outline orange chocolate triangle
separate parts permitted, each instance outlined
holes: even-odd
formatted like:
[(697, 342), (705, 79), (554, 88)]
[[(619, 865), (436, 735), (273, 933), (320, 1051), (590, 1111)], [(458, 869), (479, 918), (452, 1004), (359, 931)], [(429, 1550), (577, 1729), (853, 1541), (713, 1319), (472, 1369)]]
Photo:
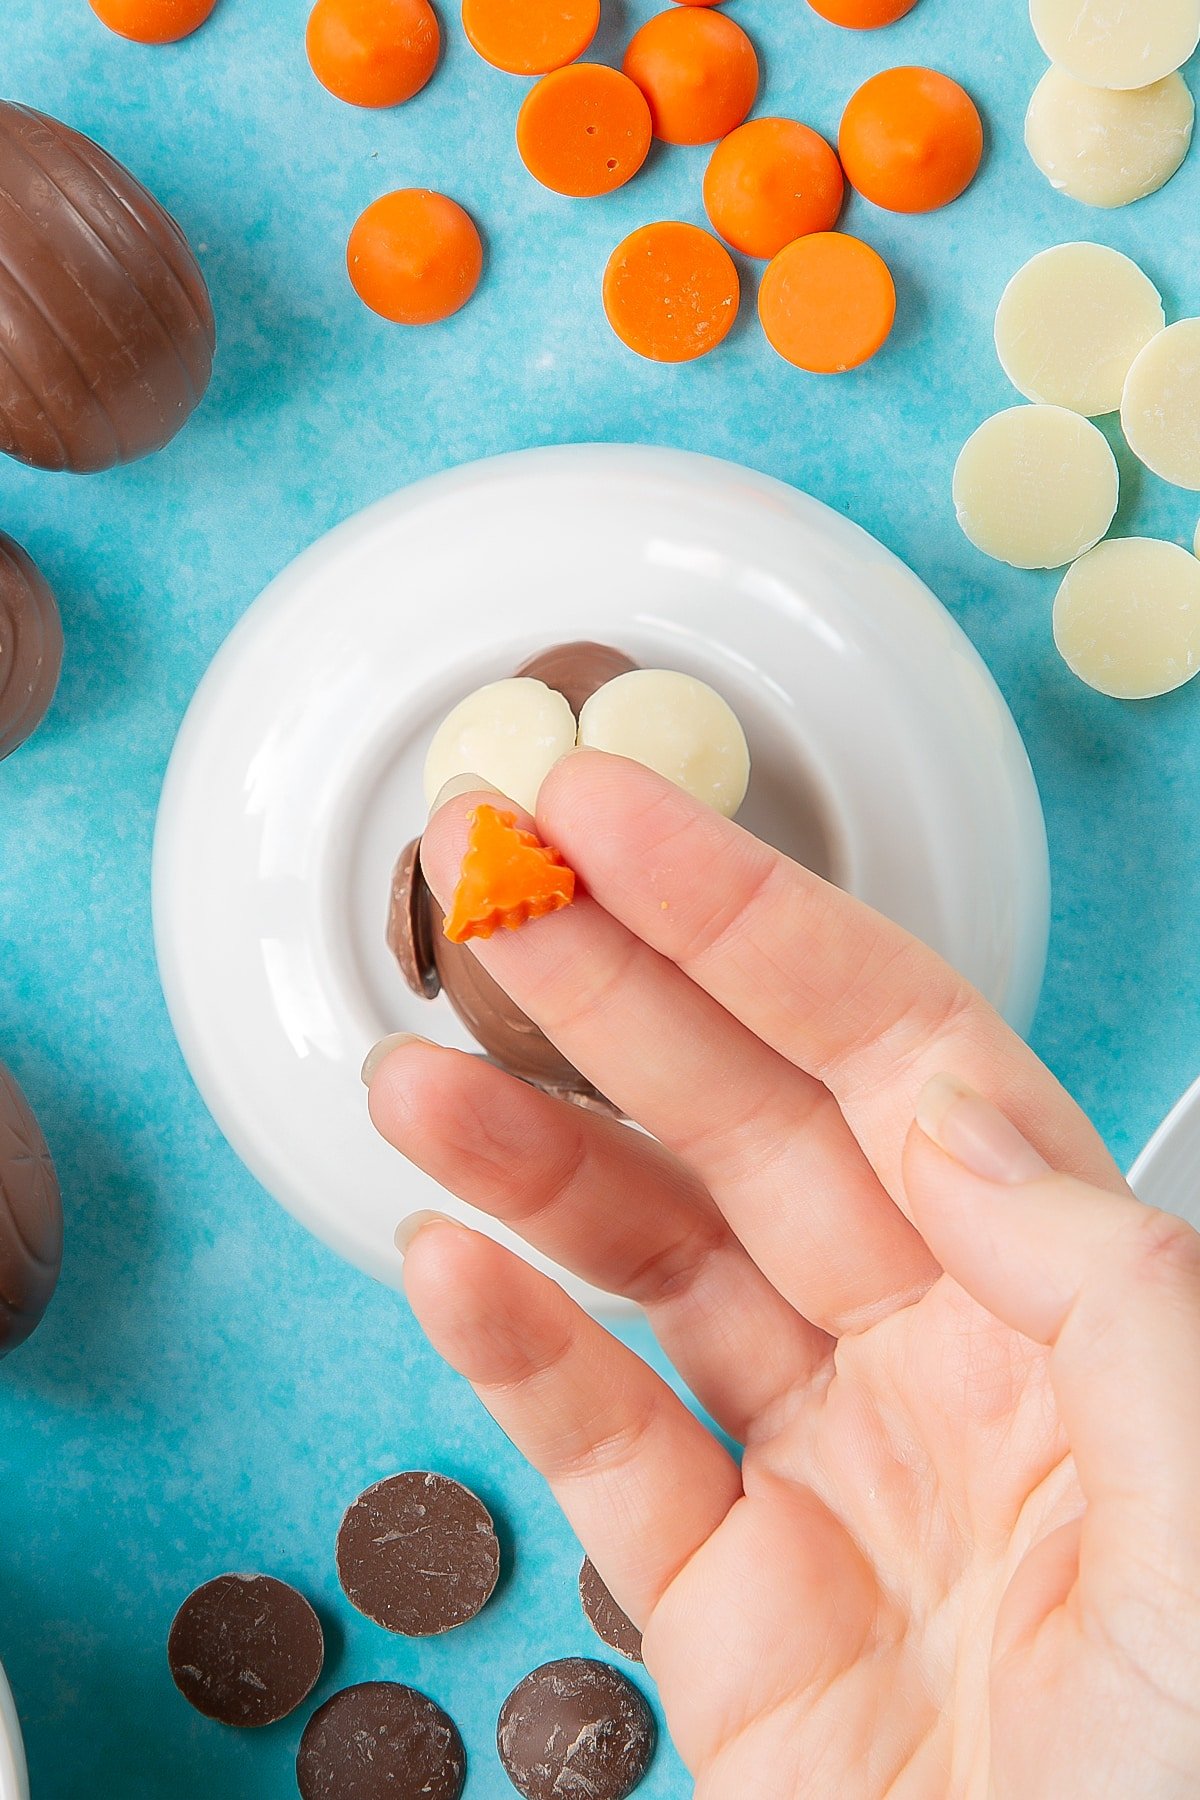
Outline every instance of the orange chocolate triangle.
[(488, 938), (499, 928), (515, 930), (529, 921), (570, 905), (574, 899), (576, 878), (556, 850), (542, 844), (536, 836), (517, 827), (514, 815), (482, 804), (469, 815), (470, 835), (450, 913), (444, 923), (444, 936), (459, 944), (473, 937)]

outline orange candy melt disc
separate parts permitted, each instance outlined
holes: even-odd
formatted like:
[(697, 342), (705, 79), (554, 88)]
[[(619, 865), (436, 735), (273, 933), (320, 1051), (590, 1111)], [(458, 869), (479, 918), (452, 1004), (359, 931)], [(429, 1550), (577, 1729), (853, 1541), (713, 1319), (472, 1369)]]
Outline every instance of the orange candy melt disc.
[(647, 359), (667, 363), (682, 363), (703, 356), (723, 341), (737, 316), (741, 288), (736, 268), (725, 247), (710, 234), (691, 224), (667, 221), (650, 224), (632, 233), (612, 254), (605, 273), (602, 293), (605, 311), (612, 329), (626, 346)]
[(888, 69), (866, 82), (848, 102), (839, 133), (839, 150), (848, 180), (863, 196), (882, 208), (899, 213), (925, 213), (949, 204), (967, 188), (979, 168), (985, 143), (981, 118), (970, 96), (954, 81), (940, 72), (917, 67)]
[(217, 0), (88, 0), (93, 12), (110, 31), (131, 41), (147, 44), (161, 44), (180, 40), (198, 29), (213, 12)]
[(918, 0), (809, 0), (812, 9), (826, 21), (845, 28), (864, 30), (877, 29), (894, 23), (911, 11)]
[(451, 942), (462, 943), (472, 938), (490, 938), (498, 928), (514, 930), (535, 919), (569, 906), (574, 901), (576, 878), (557, 851), (541, 843), (534, 833), (518, 828), (514, 814), (481, 804), (469, 814), (469, 838), (450, 912), (444, 923), (444, 934)]
[(445, 319), (465, 305), (475, 291), (482, 273), (483, 251), (478, 229), (463, 208), (446, 196), (425, 189), (407, 189), (385, 195), (368, 207), (353, 227), (347, 247), (347, 266), (352, 285), (365, 304), (384, 318), (407, 325), (425, 325)]
[(710, 221), (721, 236), (737, 250), (754, 257), (769, 258), (799, 236), (832, 230), (840, 213), (844, 195), (844, 181), (838, 157), (822, 137), (804, 125), (788, 119), (766, 118), (749, 121), (730, 134), (715, 149), (704, 180), (704, 203)]
[(482, 59), (505, 72), (526, 77), (546, 74), (576, 60), (587, 50), (597, 31), (600, 18), (600, 0), (462, 0), (462, 22), (469, 41)]
[(759, 76), (758, 60), (749, 37), (736, 23), (721, 13), (686, 5), (652, 17), (631, 39), (623, 64), (624, 72), (641, 88), (650, 105), (655, 137), (672, 144), (699, 144), (720, 140), (744, 121), (756, 98)]
[(428, 0), (316, 0), (308, 21), (306, 47), (309, 63), (318, 80), (336, 97), (348, 103), (367, 108), (384, 108), (402, 104), (424, 87), (436, 69), (440, 48), (440, 29)]
[(619, 70), (581, 62), (546, 75), (531, 90), (521, 107), (517, 127), (518, 150), (529, 172), (549, 190), (573, 197), (594, 197), (614, 191), (632, 178), (644, 164), (652, 138), (650, 110), (641, 90)]
[(826, 233), (807, 236), (789, 245), (776, 256), (763, 277), (759, 297), (760, 319), (769, 342), (782, 357), (806, 371), (825, 374), (846, 372), (869, 360), (884, 344), (895, 320), (896, 288), (886, 264), (872, 248), (847, 234)]

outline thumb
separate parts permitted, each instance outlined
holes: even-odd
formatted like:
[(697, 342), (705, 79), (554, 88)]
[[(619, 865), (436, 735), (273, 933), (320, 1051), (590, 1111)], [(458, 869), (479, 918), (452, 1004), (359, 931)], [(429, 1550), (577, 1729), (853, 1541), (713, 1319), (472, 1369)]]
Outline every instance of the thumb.
[(1148, 1565), (1200, 1592), (1200, 1235), (1180, 1219), (1144, 1206), (1126, 1187), (1114, 1192), (1056, 1173), (991, 1102), (947, 1077), (937, 1077), (922, 1093), (904, 1156), (905, 1190), (913, 1221), (947, 1274), (1001, 1321), (1050, 1349), (1049, 1374), (1088, 1507), (1081, 1547), (1081, 1581), (1107, 1583), (1105, 1599), (1145, 1584)]

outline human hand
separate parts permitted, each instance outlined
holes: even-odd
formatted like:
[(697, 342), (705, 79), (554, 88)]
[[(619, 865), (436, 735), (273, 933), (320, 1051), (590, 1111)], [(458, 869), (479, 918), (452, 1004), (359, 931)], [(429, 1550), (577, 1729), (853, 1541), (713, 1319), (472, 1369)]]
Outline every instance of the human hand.
[[(700, 1402), (745, 1451), (741, 1467), (645, 1364), (583, 1313), (555, 1284), (482, 1234), (432, 1220), (407, 1242), (405, 1286), (421, 1326), (550, 1485), (609, 1589), (644, 1633), (645, 1659), (702, 1800), (1172, 1800), (1200, 1793), (1200, 1235), (1135, 1201), (1087, 1120), (1025, 1045), (957, 975), (905, 933), (637, 766), (587, 752), (561, 763), (542, 788), (538, 826), (587, 884), (577, 905), (527, 930), (473, 945), (485, 965), (578, 1067), (658, 1141), (543, 1095), (470, 1056), (413, 1042), (385, 1054), (370, 1078), (370, 1112), (386, 1138), (442, 1183), (590, 1281), (637, 1300)], [(424, 838), (425, 873), (444, 904), (456, 882), (470, 798), (439, 810)]]

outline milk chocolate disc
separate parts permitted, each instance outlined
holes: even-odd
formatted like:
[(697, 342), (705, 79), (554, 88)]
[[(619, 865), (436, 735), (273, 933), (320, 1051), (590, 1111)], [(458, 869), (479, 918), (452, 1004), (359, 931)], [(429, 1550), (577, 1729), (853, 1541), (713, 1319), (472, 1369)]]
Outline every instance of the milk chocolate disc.
[(56, 1286), (62, 1258), (62, 1215), (60, 1191), (48, 1148), (26, 1099), (10, 1072), (0, 1063), (0, 1358), (28, 1338), (40, 1321)]
[(420, 867), (420, 838), (408, 844), (395, 865), (393, 872), (387, 931), (387, 942), (410, 989), (420, 997), (435, 999), (442, 988), (435, 958), (433, 935), (433, 899)]
[(436, 1473), (411, 1471), (385, 1479), (365, 1491), (347, 1511), (338, 1534), (336, 1554), (339, 1579), (352, 1605), (390, 1631), (413, 1637), (441, 1634), (472, 1619), (489, 1599), (498, 1580), (500, 1555), (492, 1518), (480, 1500), (459, 1483)]
[(563, 695), (577, 718), (584, 704), (601, 687), (622, 674), (634, 671), (639, 666), (624, 653), (611, 647), (588, 641), (577, 641), (553, 647), (532, 657), (513, 673), (517, 676), (539, 680)]
[(301, 1800), (459, 1800), (465, 1783), (466, 1755), (461, 1737), (452, 1720), (436, 1703), (415, 1690), (396, 1683), (376, 1681), (345, 1688), (316, 1710), (303, 1733), (295, 1767)]
[(212, 306), (202, 275), (178, 225), (131, 174), (85, 136), (30, 108), (0, 101), (0, 449), (35, 467), (87, 473), (132, 460), (164, 446), (185, 423), (209, 384), (215, 340)]
[(19, 544), (0, 531), (0, 761), (21, 745), (41, 723), (53, 700), (61, 668), (63, 647), (61, 623), (55, 597), (39, 570)]
[(168, 1659), (173, 1678), (182, 1695), (202, 1714), (228, 1726), (261, 1728), (290, 1714), (311, 1692), (321, 1673), (324, 1651), (322, 1627), (307, 1600), (290, 1585), (267, 1575), (224, 1574), (198, 1587), (179, 1608), (168, 1636)]
[(590, 1560), (585, 1557), (579, 1574), (579, 1589), (583, 1609), (594, 1630), (604, 1643), (633, 1662), (642, 1662), (642, 1635), (615, 1601)]
[(568, 1796), (586, 1796), (588, 1800), (623, 1800), (641, 1782), (652, 1760), (656, 1734), (654, 1719), (641, 1693), (621, 1674), (609, 1665), (586, 1659), (571, 1658), (545, 1664), (523, 1680), (505, 1701), (498, 1722), (497, 1747), (506, 1773), (525, 1800), (564, 1800)]

